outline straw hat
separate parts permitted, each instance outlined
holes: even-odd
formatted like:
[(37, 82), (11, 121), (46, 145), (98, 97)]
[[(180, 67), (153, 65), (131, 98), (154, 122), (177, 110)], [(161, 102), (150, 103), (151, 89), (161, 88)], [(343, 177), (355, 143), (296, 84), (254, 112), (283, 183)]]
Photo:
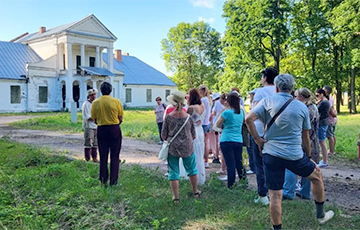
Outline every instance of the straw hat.
[(95, 89), (89, 89), (87, 92), (87, 96), (94, 95), (92, 94), (97, 94), (97, 90)]
[(173, 94), (168, 96), (167, 99), (171, 104), (176, 105), (180, 103), (182, 104), (186, 104), (187, 102), (185, 98), (185, 94), (183, 92), (179, 91), (175, 91)]

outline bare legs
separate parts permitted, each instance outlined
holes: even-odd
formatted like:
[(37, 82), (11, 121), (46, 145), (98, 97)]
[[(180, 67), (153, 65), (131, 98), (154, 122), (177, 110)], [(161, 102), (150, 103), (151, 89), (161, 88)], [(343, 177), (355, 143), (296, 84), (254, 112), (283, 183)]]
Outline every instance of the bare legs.
[[(173, 196), (173, 200), (178, 200), (179, 198), (179, 181), (177, 180), (171, 180), (170, 183), (171, 189), (172, 187)], [(193, 176), (189, 176), (190, 182), (192, 189), (193, 194), (197, 193), (198, 192), (197, 183), (197, 175), (191, 175)]]
[(328, 163), (328, 156), (326, 144), (325, 140), (323, 141), (319, 141), (319, 143), (321, 147), (321, 153), (323, 157), (323, 161), (324, 163)]
[(329, 148), (330, 154), (334, 154), (335, 152), (335, 143), (336, 141), (335, 136), (330, 137), (328, 138), (329, 144)]
[(269, 208), (272, 225), (280, 225), (281, 223), (282, 205), (281, 207), (282, 195), (283, 194), (282, 190), (269, 190), (270, 202), (270, 204)]

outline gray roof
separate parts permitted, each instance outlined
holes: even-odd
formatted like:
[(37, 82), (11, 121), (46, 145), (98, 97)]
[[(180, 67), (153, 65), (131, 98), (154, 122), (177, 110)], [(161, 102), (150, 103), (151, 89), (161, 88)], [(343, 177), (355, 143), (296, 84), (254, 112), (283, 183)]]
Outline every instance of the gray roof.
[[(47, 29), (44, 33), (40, 34), (38, 30), (38, 32), (31, 33), (20, 38), (12, 42), (19, 42), (17, 43), (26, 42), (37, 39), (50, 36), (52, 35), (59, 34), (64, 32), (68, 32), (78, 34), (88, 35), (93, 36), (97, 36), (103, 38), (117, 39), (117, 37), (111, 33), (111, 31), (106, 28), (101, 22), (101, 21), (97, 19), (95, 15), (91, 14), (80, 20), (70, 23), (59, 26), (53, 28)], [(96, 35), (79, 32), (71, 32), (70, 30), (77, 24), (90, 17), (92, 17), (106, 29), (111, 35), (111, 37), (107, 37)]]
[[(129, 85), (149, 85), (172, 86), (178, 86), (164, 74), (133, 56), (123, 55), (121, 62), (114, 58), (114, 63), (113, 68), (124, 73), (124, 78), (123, 83)], [(108, 58), (107, 53), (103, 53), (102, 57), (105, 62), (108, 63)]]
[(92, 67), (82, 66), (78, 66), (82, 69), (86, 71), (89, 75), (106, 76), (115, 76), (117, 75), (104, 68), (98, 67)]
[(26, 75), (26, 63), (42, 61), (41, 57), (36, 54), (34, 50), (33, 50), (27, 45), (18, 43), (4, 42), (0, 41), (0, 79), (25, 79), (20, 75)]

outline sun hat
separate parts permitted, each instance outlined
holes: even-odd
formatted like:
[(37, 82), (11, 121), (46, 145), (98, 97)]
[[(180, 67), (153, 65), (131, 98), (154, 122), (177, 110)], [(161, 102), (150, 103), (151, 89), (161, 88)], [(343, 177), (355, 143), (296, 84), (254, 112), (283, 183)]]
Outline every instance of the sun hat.
[(87, 96), (94, 95), (92, 94), (97, 94), (97, 90), (95, 89), (89, 89), (87, 92)]
[(215, 100), (220, 98), (220, 94), (218, 93), (214, 93), (212, 96), (212, 100)]
[(167, 98), (167, 102), (168, 100), (171, 104), (176, 105), (180, 103), (184, 104), (188, 103), (187, 102), (185, 98), (185, 94), (183, 92), (179, 91), (175, 91), (171, 96), (170, 94)]

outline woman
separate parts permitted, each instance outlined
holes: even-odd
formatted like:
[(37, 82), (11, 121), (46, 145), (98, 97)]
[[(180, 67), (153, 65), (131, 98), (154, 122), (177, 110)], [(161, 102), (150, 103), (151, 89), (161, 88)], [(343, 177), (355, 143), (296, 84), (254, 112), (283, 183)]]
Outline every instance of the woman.
[(319, 163), (318, 166), (321, 168), (325, 168), (329, 167), (328, 160), (328, 156), (326, 144), (326, 135), (327, 129), (329, 125), (329, 121), (328, 119), (330, 111), (331, 106), (326, 96), (325, 90), (321, 89), (316, 90), (317, 105), (320, 116), (319, 126), (318, 133), (318, 137), (321, 148), (322, 159)]
[[(220, 95), (220, 102), (223, 106), (223, 108), (220, 112), (219, 114), (220, 114), (225, 110), (229, 109), (229, 106), (226, 100), (227, 94), (224, 93)], [(221, 169), (217, 171), (217, 173), (222, 174), (227, 174), (226, 166), (224, 157), (222, 151), (221, 152), (220, 156), (221, 158)], [(219, 129), (219, 140), (218, 144), (220, 147), (221, 132)], [(227, 180), (227, 175), (221, 178), (219, 179), (225, 181)], [(215, 122), (215, 126), (216, 128), (216, 124)], [(221, 151), (221, 148), (220, 149)]]
[(154, 108), (156, 117), (156, 124), (157, 122), (159, 132), (160, 140), (158, 144), (161, 145), (163, 142), (163, 140), (161, 136), (161, 132), (163, 123), (164, 111), (165, 113), (166, 106), (162, 101), (161, 97), (157, 96), (155, 100), (156, 100), (157, 104)]
[(218, 120), (216, 124), (217, 128), (224, 126), (220, 140), (220, 145), (225, 161), (227, 168), (228, 184), (228, 188), (230, 188), (234, 185), (236, 176), (235, 169), (236, 169), (240, 180), (245, 181), (246, 178), (242, 162), (242, 149), (243, 145), (242, 132), (242, 127), (244, 120), (244, 115), (240, 107), (239, 101), (239, 97), (236, 93), (231, 93), (227, 95), (227, 102), (230, 108), (230, 109), (223, 111)]
[[(313, 102), (313, 95), (309, 89), (305, 88), (300, 89), (295, 91), (295, 95), (296, 99), (301, 101), (308, 107), (309, 111), (309, 116), (311, 125), (311, 129), (309, 133), (311, 145), (311, 158), (315, 163), (319, 163), (319, 143), (317, 135), (319, 124), (319, 115), (318, 110), (316, 106)], [(295, 195), (303, 199), (310, 199), (311, 187), (310, 179), (302, 178), (301, 181), (301, 187), (298, 193), (295, 193), (295, 189), (297, 180), (297, 176), (289, 170), (286, 170), (284, 187), (283, 188), (283, 195), (284, 199), (293, 199)]]
[[(201, 192), (197, 188), (197, 173), (195, 156), (193, 142), (196, 136), (193, 122), (188, 117), (189, 115), (182, 109), (186, 103), (185, 96), (181, 91), (177, 91), (172, 95), (168, 96), (167, 99), (175, 108), (169, 115), (167, 115), (162, 128), (162, 136), (163, 140), (170, 141), (176, 134), (180, 130), (179, 134), (175, 138), (170, 144), (168, 154), (168, 162), (169, 172), (168, 176), (173, 193), (173, 201), (175, 204), (179, 203), (179, 158), (182, 157), (184, 166), (189, 177), (192, 188), (193, 197), (198, 198)], [(184, 125), (184, 128), (180, 128)]]
[(204, 153), (204, 160), (205, 168), (209, 168), (208, 157), (209, 159), (209, 149), (207, 143), (208, 143), (210, 128), (210, 119), (212, 103), (212, 99), (210, 95), (210, 93), (206, 85), (200, 85), (199, 88), (200, 95), (202, 96), (201, 101), (205, 106), (205, 108), (206, 114), (202, 124), (202, 126), (204, 133), (205, 140), (204, 146), (205, 144)]
[[(204, 134), (202, 126), (203, 121), (205, 117), (205, 106), (201, 101), (201, 97), (197, 89), (191, 89), (189, 92), (188, 107), (187, 111), (190, 115), (195, 127), (196, 137), (194, 141), (194, 149), (196, 160), (196, 165), (198, 172), (198, 184), (200, 185), (204, 184), (206, 180), (206, 176), (204, 162)], [(180, 167), (180, 177), (186, 176), (184, 167)], [(181, 160), (180, 163), (181, 165)]]

